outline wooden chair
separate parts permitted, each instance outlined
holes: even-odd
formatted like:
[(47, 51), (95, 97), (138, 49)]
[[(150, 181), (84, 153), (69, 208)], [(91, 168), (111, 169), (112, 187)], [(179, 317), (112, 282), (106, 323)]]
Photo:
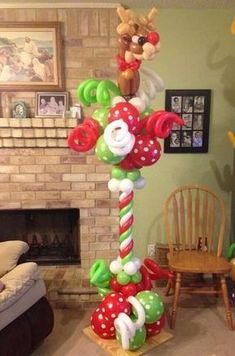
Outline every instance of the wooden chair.
[[(222, 252), (225, 222), (225, 208), (222, 199), (214, 192), (209, 188), (196, 185), (189, 185), (180, 187), (172, 192), (165, 202), (164, 207), (164, 224), (169, 247), (169, 266), (171, 270), (175, 272), (176, 278), (174, 286), (174, 297), (170, 325), (172, 329), (175, 327), (177, 309), (180, 292), (187, 292), (197, 294), (222, 294), (225, 308), (227, 322), (229, 329), (233, 330), (233, 322), (228, 297), (227, 287), (224, 275), (229, 273), (230, 269), (229, 263), (221, 256)], [(205, 282), (200, 285), (196, 284), (183, 286), (181, 285), (182, 277), (184, 273), (197, 274), (208, 274), (214, 277), (212, 281), (220, 280), (220, 283), (213, 283), (208, 286)]]

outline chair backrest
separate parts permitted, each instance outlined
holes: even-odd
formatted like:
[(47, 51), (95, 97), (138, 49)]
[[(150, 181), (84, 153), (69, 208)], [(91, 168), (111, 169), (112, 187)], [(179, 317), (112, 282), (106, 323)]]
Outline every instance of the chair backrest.
[(164, 203), (164, 225), (171, 255), (173, 255), (174, 250), (196, 250), (200, 249), (203, 251), (214, 252), (220, 257), (222, 253), (225, 223), (225, 209), (223, 200), (213, 191), (207, 187), (196, 185), (189, 185), (180, 187), (173, 191)]

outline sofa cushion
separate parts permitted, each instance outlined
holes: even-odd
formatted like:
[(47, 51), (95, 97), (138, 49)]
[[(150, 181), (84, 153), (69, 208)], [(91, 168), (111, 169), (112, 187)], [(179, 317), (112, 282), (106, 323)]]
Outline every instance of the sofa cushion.
[(14, 241), (8, 241), (0, 242), (0, 278), (15, 267), (17, 264), (18, 260), (21, 255), (25, 253), (29, 250), (29, 246), (26, 242), (17, 240), (12, 240)]
[(28, 262), (16, 266), (16, 267), (6, 274), (1, 278), (2, 282), (5, 284), (5, 288), (0, 294), (0, 312), (8, 308), (30, 289), (33, 284), (39, 279), (39, 273), (37, 264), (33, 262)]

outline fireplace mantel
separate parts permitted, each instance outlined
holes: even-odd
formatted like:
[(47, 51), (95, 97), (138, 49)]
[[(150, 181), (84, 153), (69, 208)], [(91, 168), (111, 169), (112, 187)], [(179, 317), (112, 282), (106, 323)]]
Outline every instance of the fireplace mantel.
[(8, 118), (0, 118), (0, 148), (15, 148), (13, 147), (21, 148), (54, 147), (67, 147), (67, 143), (66, 141), (68, 133), (71, 129), (77, 125), (77, 120), (73, 119), (53, 117), (54, 118), (26, 118), (22, 119)]

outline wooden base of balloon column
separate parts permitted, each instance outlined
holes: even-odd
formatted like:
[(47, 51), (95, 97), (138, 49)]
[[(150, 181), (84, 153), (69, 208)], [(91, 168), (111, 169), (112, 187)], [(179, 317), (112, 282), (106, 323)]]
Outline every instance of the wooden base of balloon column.
[(144, 345), (139, 349), (136, 351), (126, 351), (121, 348), (119, 343), (114, 339), (109, 340), (103, 339), (101, 338), (92, 331), (91, 327), (86, 327), (88, 328), (83, 329), (83, 332), (94, 342), (107, 352), (114, 356), (129, 356), (133, 355), (137, 356), (142, 355), (158, 346), (163, 343), (173, 338), (173, 335), (163, 329), (158, 335), (148, 338)]

